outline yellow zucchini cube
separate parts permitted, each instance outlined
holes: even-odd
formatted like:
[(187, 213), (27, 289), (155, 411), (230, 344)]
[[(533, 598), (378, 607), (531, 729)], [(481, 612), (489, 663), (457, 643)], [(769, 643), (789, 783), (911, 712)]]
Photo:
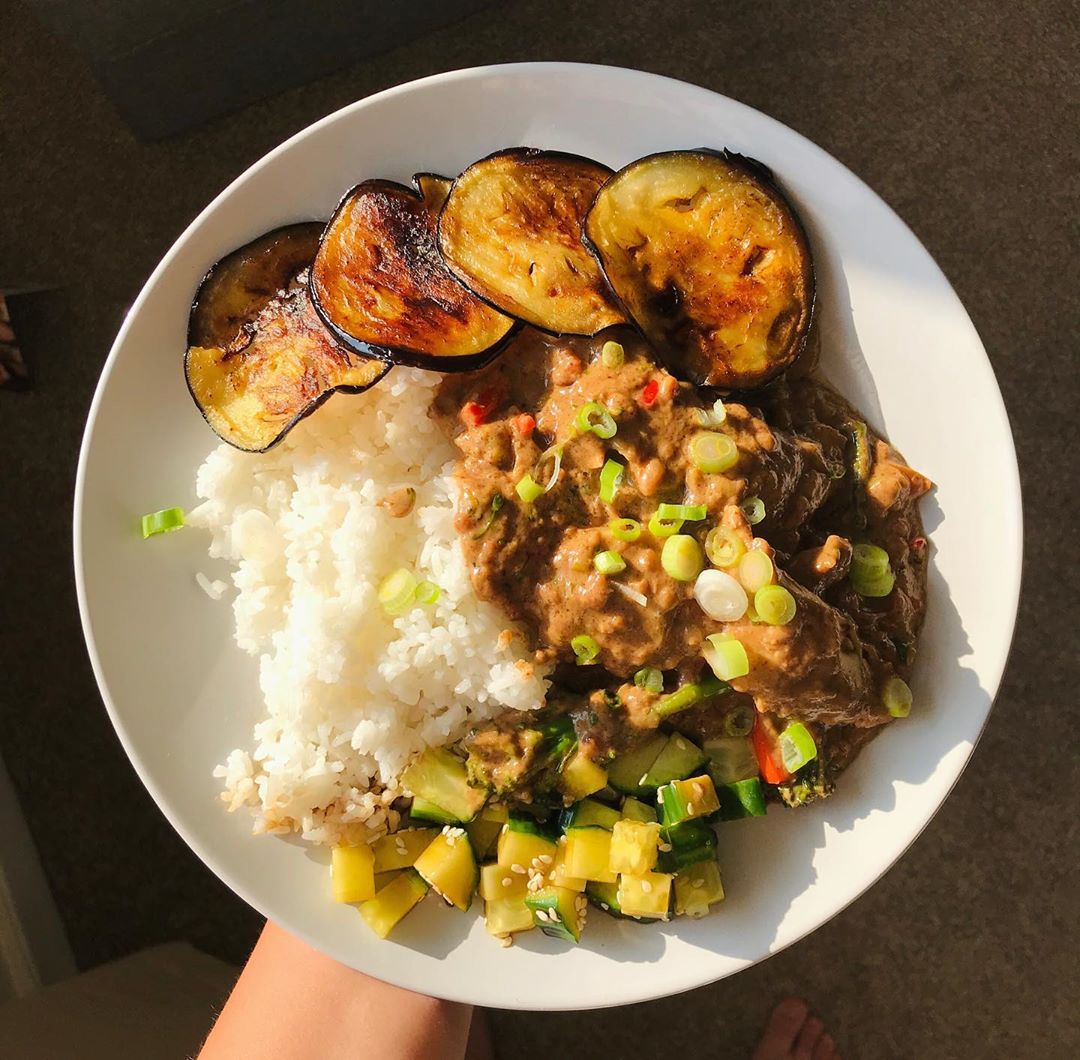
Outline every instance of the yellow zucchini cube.
[(499, 864), (511, 869), (515, 866), (525, 869), (527, 873), (535, 860), (539, 866), (544, 866), (546, 871), (554, 861), (556, 846), (554, 842), (547, 838), (527, 831), (518, 831), (504, 825), (499, 837), (497, 860)]
[(618, 892), (618, 902), (623, 915), (637, 917), (657, 919), (667, 919), (669, 911), (673, 876), (665, 873), (648, 872), (639, 876), (621, 875), (619, 879)]
[(583, 878), (572, 876), (566, 870), (566, 854), (568, 843), (567, 837), (563, 835), (557, 845), (557, 852), (548, 880), (551, 885), (580, 893), (584, 891), (587, 881)]
[(444, 900), (463, 911), (467, 911), (478, 884), (479, 872), (471, 845), (463, 828), (447, 825), (418, 857), (413, 867)]
[(605, 787), (607, 783), (607, 772), (578, 747), (565, 763), (560, 774), (559, 783), (561, 790), (575, 801), (581, 800)]
[(375, 859), (374, 871), (378, 873), (411, 867), (419, 855), (433, 840), (438, 833), (438, 828), (411, 828), (381, 837), (372, 845)]
[(529, 930), (535, 926), (532, 910), (526, 906), (523, 898), (489, 900), (485, 901), (485, 925), (488, 932), (498, 937)]
[(505, 866), (495, 863), (481, 866), (480, 873), (479, 895), (487, 902), (511, 899), (523, 899), (527, 892), (528, 875), (514, 873)]
[(370, 845), (362, 844), (357, 846), (340, 845), (333, 848), (331, 854), (331, 873), (333, 896), (336, 902), (351, 903), (365, 901), (374, 897), (375, 893), (374, 874), (374, 854)]
[(684, 915), (696, 918), (703, 917), (708, 913), (710, 905), (722, 901), (724, 896), (719, 867), (715, 861), (706, 861), (680, 870), (675, 877), (675, 910), (677, 915)]
[(652, 870), (657, 863), (660, 828), (659, 823), (645, 822), (624, 819), (617, 822), (613, 826), (609, 857), (609, 867), (612, 872), (640, 876)]
[(472, 822), (466, 825), (466, 830), (478, 858), (489, 857), (508, 818), (507, 805), (499, 803), (489, 803)]
[(612, 833), (600, 827), (572, 828), (567, 834), (566, 854), (564, 858), (565, 872), (571, 877), (588, 881), (605, 882), (615, 882), (616, 874), (609, 869), (610, 850)]
[(428, 891), (428, 885), (414, 870), (407, 870), (402, 872), (386, 886), (379, 890), (374, 897), (359, 906), (359, 912), (371, 929), (381, 938), (385, 939), (400, 920), (418, 904)]

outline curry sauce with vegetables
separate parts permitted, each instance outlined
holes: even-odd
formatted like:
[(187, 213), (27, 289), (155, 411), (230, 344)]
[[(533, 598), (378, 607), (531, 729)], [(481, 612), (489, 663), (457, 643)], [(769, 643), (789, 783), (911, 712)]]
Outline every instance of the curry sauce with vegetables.
[[(202, 414), (225, 441), (243, 449), (267, 449), (334, 391), (373, 386), (397, 364), (443, 373), (429, 415), (457, 448), (455, 527), (476, 596), (498, 607), (532, 654), (517, 666), (552, 673), (546, 701), (486, 718), (449, 746), (428, 746), (401, 774), (391, 833), (333, 850), (334, 897), (354, 904), (382, 938), (431, 891), (462, 911), (480, 894), (488, 930), (507, 946), (514, 934), (535, 928), (569, 943), (580, 941), (589, 908), (644, 921), (703, 915), (723, 897), (716, 833), (727, 822), (766, 815), (769, 802), (798, 806), (826, 796), (862, 746), (913, 706), (909, 683), (925, 612), (928, 549), (917, 502), (933, 485), (816, 373), (815, 286), (811, 246), (796, 211), (766, 165), (726, 151), (672, 151), (637, 160), (617, 172), (578, 156), (513, 147), (472, 164), (454, 179), (417, 173), (413, 189), (377, 179), (355, 185), (327, 224), (293, 226), (250, 243), (207, 274), (194, 307), (187, 379)], [(396, 620), (439, 599), (440, 587), (403, 567), (382, 579), (376, 604)], [(393, 521), (415, 518), (416, 486), (405, 482), (375, 502)], [(290, 306), (305, 328), (278, 326)]]

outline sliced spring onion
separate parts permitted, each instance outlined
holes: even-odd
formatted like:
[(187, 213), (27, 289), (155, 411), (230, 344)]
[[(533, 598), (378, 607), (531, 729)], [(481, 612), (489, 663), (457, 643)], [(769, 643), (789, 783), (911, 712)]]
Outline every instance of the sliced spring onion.
[(577, 665), (589, 665), (596, 659), (600, 652), (600, 646), (594, 638), (586, 634), (574, 636), (571, 641), (571, 647), (577, 658)]
[(515, 490), (522, 501), (528, 504), (532, 503), (545, 493), (544, 488), (535, 481), (531, 474), (526, 473), (516, 484)]
[(852, 553), (852, 568), (861, 569), (867, 573), (888, 570), (890, 566), (890, 558), (888, 552), (881, 547), (865, 542), (861, 542), (854, 545)]
[(745, 648), (737, 638), (714, 633), (706, 638), (706, 645), (702, 653), (706, 661), (717, 677), (725, 682), (748, 675), (750, 667)]
[(615, 582), (614, 587), (629, 599), (643, 607), (648, 604), (648, 597), (629, 586), (619, 582)]
[(634, 675), (634, 684), (638, 687), (654, 693), (660, 693), (663, 689), (663, 674), (661, 670), (651, 667), (648, 667), (638, 670)]
[(758, 496), (752, 496), (746, 498), (741, 505), (741, 509), (747, 521), (751, 525), (755, 525), (761, 522), (765, 518), (766, 510), (764, 503)]
[(640, 537), (642, 530), (640, 523), (634, 519), (626, 518), (614, 518), (609, 523), (609, 528), (614, 537), (620, 541), (631, 542), (635, 541)]
[(789, 773), (793, 773), (817, 756), (817, 747), (811, 734), (802, 722), (793, 722), (786, 727), (779, 737), (778, 744), (783, 766)]
[(501, 494), (497, 494), (492, 498), (488, 514), (484, 521), (474, 529), (472, 536), (474, 540), (484, 536), (490, 528), (504, 503), (504, 499)]
[(617, 433), (617, 427), (614, 419), (604, 406), (596, 402), (589, 402), (578, 410), (575, 420), (578, 430), (584, 433), (592, 433), (602, 439), (610, 439)]
[(698, 682), (685, 684), (674, 692), (657, 702), (653, 709), (654, 713), (663, 718), (687, 709), (704, 700), (729, 690), (729, 686), (718, 678), (705, 676)]
[(774, 566), (769, 556), (762, 550), (753, 549), (746, 552), (739, 561), (738, 570), (738, 578), (748, 593), (756, 593), (758, 589), (772, 582), (774, 575)]
[(604, 343), (601, 352), (601, 360), (604, 366), (611, 369), (619, 368), (624, 364), (625, 358), (625, 352), (624, 348), (620, 343), (612, 341), (608, 341)]
[(686, 582), (694, 581), (702, 571), (704, 564), (704, 558), (701, 547), (695, 539), (688, 535), (676, 534), (666, 539), (661, 554), (661, 564), (666, 573), (675, 580)]
[(728, 568), (735, 566), (746, 551), (744, 544), (737, 534), (728, 527), (718, 526), (712, 529), (706, 537), (704, 546), (706, 554), (715, 567)]
[(618, 461), (607, 459), (602, 467), (599, 478), (600, 486), (599, 494), (601, 500), (608, 504), (613, 503), (616, 494), (622, 482), (626, 467)]
[(860, 568), (853, 568), (848, 576), (852, 586), (859, 595), (871, 598), (880, 598), (888, 596), (892, 592), (895, 582), (895, 576), (890, 569), (867, 572)]
[(700, 521), (707, 518), (708, 512), (706, 505), (694, 505), (662, 503), (658, 506), (657, 513), (658, 518), (664, 521)]
[(733, 737), (749, 735), (753, 729), (757, 711), (750, 705), (742, 702), (725, 716), (723, 725), (726, 735)]
[(655, 537), (659, 539), (667, 538), (678, 533), (684, 523), (681, 519), (675, 520), (663, 520), (657, 510), (650, 518), (648, 525), (649, 532)]
[(694, 596), (699, 605), (707, 615), (717, 621), (735, 621), (743, 617), (747, 610), (748, 598), (745, 590), (735, 578), (723, 571), (712, 569), (706, 569), (699, 574), (694, 586)]
[(431, 605), (437, 602), (441, 595), (442, 590), (438, 585), (428, 580), (423, 580), (417, 585), (415, 593), (415, 598), (417, 602), (423, 605)]
[(595, 554), (593, 562), (595, 569), (603, 575), (613, 575), (621, 572), (626, 569), (627, 564), (621, 555), (613, 550), (606, 550)]
[(710, 410), (700, 409), (697, 412), (697, 417), (699, 422), (702, 427), (714, 427), (722, 425), (727, 420), (727, 413), (722, 399), (718, 399), (714, 404)]
[(378, 602), (388, 614), (395, 615), (403, 613), (413, 601), (418, 587), (418, 582), (413, 572), (406, 568), (399, 568), (387, 576), (380, 584), (377, 594)]
[(690, 459), (697, 468), (706, 473), (721, 473), (733, 467), (738, 462), (739, 452), (734, 441), (726, 435), (718, 432), (702, 431), (694, 435), (690, 442)]
[(911, 690), (904, 680), (896, 676), (892, 676), (886, 681), (882, 693), (882, 701), (891, 716), (897, 718), (903, 718), (909, 716), (912, 705), (913, 698)]
[(761, 620), (770, 625), (787, 625), (794, 617), (797, 610), (796, 602), (789, 590), (779, 585), (770, 584), (763, 586), (756, 591), (754, 597), (754, 608)]
[(141, 531), (143, 539), (182, 528), (185, 524), (185, 515), (183, 509), (174, 507), (141, 516)]

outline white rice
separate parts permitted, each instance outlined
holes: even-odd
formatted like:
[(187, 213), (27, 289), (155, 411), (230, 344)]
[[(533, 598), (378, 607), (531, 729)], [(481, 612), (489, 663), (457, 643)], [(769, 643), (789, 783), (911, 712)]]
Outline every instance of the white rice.
[[(233, 563), (235, 634), (239, 648), (259, 657), (263, 706), (247, 705), (254, 722), (254, 749), (234, 749), (214, 774), (225, 781), (223, 797), (230, 809), (251, 808), (256, 832), (300, 833), (307, 840), (329, 844), (383, 831), (397, 823), (389, 804), (401, 793), (397, 781), (410, 758), (423, 749), (458, 739), (469, 725), (510, 708), (533, 710), (545, 700), (548, 670), (534, 663), (522, 637), (499, 635), (512, 626), (498, 608), (475, 598), (453, 523), (455, 450), (427, 415), (437, 376), (400, 368), (362, 396), (336, 396), (268, 453), (254, 456), (221, 444), (198, 470), (196, 487), (203, 501), (187, 521), (212, 533), (209, 555)], [(405, 565), (443, 590), (438, 602), (391, 618), (376, 602), (377, 587), (385, 576)], [(376, 501), (404, 484), (417, 489), (416, 505), (409, 517), (394, 519)]]

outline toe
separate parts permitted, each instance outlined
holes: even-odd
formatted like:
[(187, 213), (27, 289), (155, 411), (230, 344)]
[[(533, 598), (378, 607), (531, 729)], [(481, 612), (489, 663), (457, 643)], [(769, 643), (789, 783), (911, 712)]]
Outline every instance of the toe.
[(838, 1060), (833, 1039), (829, 1034), (823, 1034), (818, 1040), (811, 1054), (811, 1060)]
[(753, 1060), (786, 1060), (790, 1055), (796, 1040), (806, 1021), (808, 1013), (808, 1006), (804, 1001), (797, 999), (786, 999), (775, 1007), (764, 1030), (762, 1037), (753, 1055)]
[(811, 1017), (805, 1020), (796, 1040), (793, 1053), (795, 1060), (811, 1060), (813, 1050), (824, 1032), (824, 1024), (818, 1017)]

